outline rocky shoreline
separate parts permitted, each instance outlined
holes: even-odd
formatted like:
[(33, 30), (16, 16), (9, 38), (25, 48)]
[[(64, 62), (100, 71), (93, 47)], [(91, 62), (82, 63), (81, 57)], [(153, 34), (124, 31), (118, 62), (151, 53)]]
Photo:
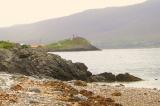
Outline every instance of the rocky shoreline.
[(23, 48), (20, 46), (15, 47), (17, 48), (7, 49), (0, 49), (0, 71), (3, 72), (13, 73), (17, 73), (29, 76), (40, 77), (40, 78), (49, 77), (65, 81), (72, 80), (81, 80), (89, 82), (105, 82), (124, 81), (139, 81), (143, 80), (139, 78), (131, 75), (127, 73), (125, 74), (114, 75), (111, 73), (104, 73), (97, 75), (92, 75), (92, 73), (88, 71), (88, 67), (85, 64), (81, 63), (74, 63), (70, 60), (66, 60), (57, 55), (53, 54), (50, 54), (42, 50), (30, 48)]
[[(107, 72), (96, 75), (94, 75), (90, 72), (85, 64), (81, 63), (74, 63), (70, 60), (66, 60), (57, 55), (51, 54), (39, 49), (25, 48), (20, 45), (16, 47), (11, 49), (0, 49), (0, 106), (160, 106), (160, 91), (156, 89), (147, 89), (127, 88), (121, 84), (116, 86), (112, 86), (108, 85), (104, 82), (115, 82), (114, 81), (124, 82), (141, 81), (142, 79), (129, 74), (128, 73), (116, 75)], [(106, 84), (102, 85), (98, 82), (103, 82)], [(143, 100), (143, 102), (139, 102), (139, 100)]]

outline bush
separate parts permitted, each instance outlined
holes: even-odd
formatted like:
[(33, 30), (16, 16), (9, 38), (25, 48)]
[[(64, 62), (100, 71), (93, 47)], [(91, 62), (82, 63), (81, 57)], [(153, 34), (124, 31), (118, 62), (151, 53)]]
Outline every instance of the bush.
[(31, 46), (29, 45), (21, 45), (21, 48), (29, 48)]
[(7, 49), (13, 48), (15, 45), (15, 43), (12, 43), (8, 41), (0, 41), (0, 48)]

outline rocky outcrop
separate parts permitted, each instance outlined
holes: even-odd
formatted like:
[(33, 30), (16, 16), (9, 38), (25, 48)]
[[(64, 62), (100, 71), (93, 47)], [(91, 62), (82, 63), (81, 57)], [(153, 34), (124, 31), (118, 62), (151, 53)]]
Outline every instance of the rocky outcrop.
[(11, 49), (0, 49), (0, 71), (11, 73), (17, 73), (29, 76), (41, 77), (41, 78), (45, 77), (49, 77), (61, 80), (67, 80), (65, 81), (72, 80), (81, 80), (91, 82), (105, 82), (124, 81), (137, 81), (141, 80), (141, 79), (126, 73), (127, 74), (121, 74), (117, 75), (117, 76), (111, 73), (104, 73), (96, 75), (92, 75), (92, 73), (88, 71), (88, 69), (86, 65), (82, 63), (73, 63), (72, 61), (63, 59), (59, 56), (54, 54), (50, 54), (45, 51), (39, 49), (25, 48), (21, 48), (19, 45), (18, 47)]
[(47, 53), (42, 51), (38, 51), (30, 48), (23, 48), (25, 49), (19, 48), (15, 48), (11, 50), (3, 49), (0, 50), (0, 71), (4, 71), (10, 73), (18, 73), (31, 76), (46, 77), (50, 77), (62, 80), (72, 80), (76, 79), (80, 80), (84, 80), (86, 81), (88, 77), (90, 77), (92, 74), (88, 71), (87, 70), (88, 68), (82, 63), (72, 63), (72, 61), (68, 61), (64, 59), (63, 59), (59, 56), (58, 55), (50, 54)]
[(128, 73), (115, 75), (114, 74), (105, 72), (106, 73), (102, 73), (97, 75), (92, 75), (89, 79), (89, 81), (94, 82), (112, 82), (116, 81), (123, 82), (128, 82), (137, 81), (141, 81), (142, 79), (129, 74)]

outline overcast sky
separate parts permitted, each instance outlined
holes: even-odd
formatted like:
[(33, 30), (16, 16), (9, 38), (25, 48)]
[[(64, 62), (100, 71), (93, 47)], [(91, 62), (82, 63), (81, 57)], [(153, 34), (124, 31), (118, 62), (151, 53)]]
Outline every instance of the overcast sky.
[(0, 27), (13, 25), (18, 24), (30, 23), (42, 20), (53, 18), (60, 17), (72, 14), (83, 11), (88, 9), (99, 8), (109, 7), (118, 6), (123, 6), (130, 5), (143, 2), (147, 0), (0, 0)]

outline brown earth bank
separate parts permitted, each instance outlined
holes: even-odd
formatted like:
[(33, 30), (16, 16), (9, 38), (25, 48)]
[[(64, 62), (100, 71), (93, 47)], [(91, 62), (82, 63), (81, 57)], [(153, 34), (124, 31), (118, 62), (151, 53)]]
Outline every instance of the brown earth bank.
[(25, 48), (19, 45), (20, 46), (16, 45), (18, 46), (11, 49), (0, 49), (0, 71), (4, 72), (13, 73), (17, 73), (29, 76), (39, 77), (43, 78), (44, 77), (49, 77), (65, 81), (72, 80), (81, 80), (89, 82), (104, 82), (123, 81), (138, 81), (143, 80), (139, 78), (129, 74), (128, 73), (124, 74), (115, 75), (111, 73), (104, 73), (96, 75), (92, 75), (92, 73), (88, 71), (88, 69), (86, 65), (82, 63), (74, 63), (70, 60), (66, 60), (57, 55), (47, 53), (47, 52), (40, 49), (34, 49), (29, 47)]
[(79, 80), (66, 81), (62, 81), (54, 79), (52, 79), (40, 78), (42, 79), (22, 75), (18, 74), (12, 74), (0, 73), (0, 106), (159, 106), (160, 104), (160, 90), (155, 89), (125, 88), (127, 87), (121, 85), (115, 86), (111, 86), (106, 83), (102, 85), (101, 83), (89, 83)]

